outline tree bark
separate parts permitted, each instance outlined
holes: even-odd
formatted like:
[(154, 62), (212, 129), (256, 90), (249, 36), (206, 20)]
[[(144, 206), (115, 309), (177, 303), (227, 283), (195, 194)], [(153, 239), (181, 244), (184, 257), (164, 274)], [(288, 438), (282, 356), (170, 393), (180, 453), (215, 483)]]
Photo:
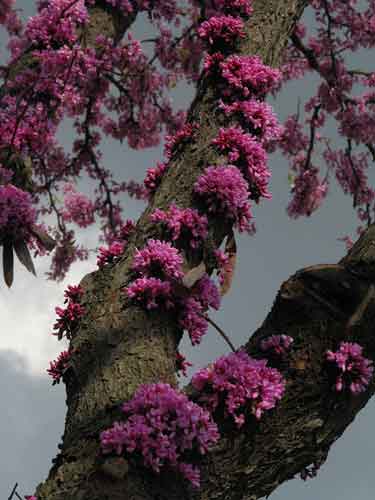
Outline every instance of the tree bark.
[[(132, 279), (130, 268), (135, 247), (140, 248), (150, 237), (158, 237), (158, 229), (148, 219), (154, 208), (167, 208), (172, 201), (180, 206), (197, 206), (193, 196), (193, 184), (205, 167), (218, 161), (217, 154), (210, 144), (223, 122), (218, 110), (214, 83), (203, 77), (190, 111), (189, 120), (199, 122), (199, 129), (190, 142), (179, 146), (159, 189), (138, 223), (136, 232), (120, 262), (113, 267), (92, 273), (83, 279), (85, 315), (72, 339), (73, 364), (65, 375), (68, 410), (61, 452), (56, 459), (46, 482), (38, 487), (38, 499), (58, 500), (135, 499), (139, 500), (208, 499), (223, 500), (256, 499), (269, 494), (281, 483), (312, 465), (312, 473), (325, 459), (330, 446), (344, 431), (375, 390), (374, 382), (365, 393), (355, 396), (335, 393), (325, 367), (326, 349), (336, 350), (340, 341), (354, 341), (363, 345), (366, 358), (375, 359), (375, 341), (372, 332), (375, 313), (375, 289), (373, 284), (375, 257), (375, 227), (371, 227), (344, 259), (337, 264), (313, 266), (298, 272), (282, 285), (272, 308), (263, 325), (249, 340), (245, 348), (252, 356), (259, 357), (258, 342), (268, 335), (285, 333), (295, 338), (290, 359), (279, 367), (288, 383), (285, 396), (275, 410), (258, 422), (251, 422), (238, 431), (224, 423), (220, 425), (221, 438), (217, 446), (201, 461), (202, 487), (196, 492), (171, 473), (156, 475), (129, 462), (101, 457), (99, 445), (99, 433), (111, 425), (118, 414), (119, 404), (131, 397), (139, 384), (160, 381), (175, 384), (175, 351), (182, 335), (172, 318), (158, 313), (148, 313), (126, 302), (123, 289)], [(288, 38), (307, 2), (303, 0), (258, 0), (254, 2), (255, 11), (247, 28), (249, 36), (237, 47), (241, 54), (259, 54), (266, 63), (277, 66)], [(203, 258), (207, 259), (231, 229), (212, 217)], [(186, 269), (198, 263), (186, 253)]]

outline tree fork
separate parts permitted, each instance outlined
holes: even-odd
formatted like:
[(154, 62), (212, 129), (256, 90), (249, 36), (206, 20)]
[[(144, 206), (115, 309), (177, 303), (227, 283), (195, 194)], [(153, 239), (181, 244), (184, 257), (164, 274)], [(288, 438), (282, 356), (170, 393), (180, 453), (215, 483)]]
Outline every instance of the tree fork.
[[(258, 459), (247, 452), (253, 448), (266, 425), (277, 417), (268, 418), (249, 432), (224, 433), (222, 440), (209, 456), (202, 470), (203, 479), (200, 491), (192, 490), (171, 474), (158, 476), (129, 464), (124, 460), (105, 460), (100, 456), (99, 433), (111, 424), (116, 417), (118, 405), (131, 397), (139, 384), (160, 381), (175, 384), (175, 351), (182, 334), (171, 319), (160, 314), (149, 314), (125, 302), (122, 290), (131, 280), (130, 264), (135, 247), (141, 247), (148, 238), (157, 236), (158, 229), (150, 223), (149, 214), (156, 208), (166, 209), (173, 200), (180, 207), (194, 206), (193, 184), (206, 165), (217, 161), (218, 157), (210, 144), (222, 124), (216, 108), (214, 83), (202, 78), (189, 115), (189, 121), (198, 121), (200, 126), (191, 142), (178, 148), (171, 161), (171, 166), (153, 200), (138, 222), (136, 232), (120, 262), (112, 268), (95, 272), (85, 277), (81, 284), (86, 292), (83, 301), (86, 312), (72, 341), (73, 354), (71, 366), (65, 375), (68, 410), (61, 452), (55, 460), (47, 481), (39, 486), (37, 492), (38, 499), (60, 500), (87, 499), (134, 499), (243, 498), (250, 495), (263, 496), (264, 485), (260, 486), (260, 476), (276, 485), (282, 475), (264, 476), (270, 456), (264, 455)], [(254, 2), (254, 12), (246, 28), (249, 36), (238, 45), (239, 54), (259, 54), (267, 64), (278, 66), (289, 36), (307, 3), (307, 0), (273, 0), (266, 2), (259, 0)], [(210, 220), (210, 237), (207, 244), (214, 248), (219, 245), (230, 229), (223, 227), (222, 221)], [(295, 468), (284, 465), (290, 478)], [(187, 268), (193, 268), (197, 263), (186, 261)], [(259, 448), (268, 449), (266, 441)], [(253, 456), (254, 469), (248, 461)], [(245, 468), (247, 481), (242, 481)]]

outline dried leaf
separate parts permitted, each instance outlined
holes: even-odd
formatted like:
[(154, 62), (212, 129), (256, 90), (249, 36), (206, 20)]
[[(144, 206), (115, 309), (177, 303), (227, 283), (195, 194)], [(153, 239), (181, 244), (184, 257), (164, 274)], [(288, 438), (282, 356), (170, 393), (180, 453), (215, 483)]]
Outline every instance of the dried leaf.
[(30, 226), (30, 231), (33, 236), (38, 239), (39, 242), (43, 245), (46, 250), (51, 251), (55, 248), (56, 244), (56, 241), (52, 238), (43, 230), (35, 225)]
[(24, 240), (18, 240), (14, 242), (14, 249), (19, 260), (26, 268), (27, 270), (36, 276), (36, 273), (34, 265), (28, 248)]
[(206, 272), (206, 267), (204, 262), (202, 261), (199, 265), (193, 268), (186, 273), (182, 279), (182, 282), (185, 287), (189, 289), (193, 287), (195, 283), (203, 277)]
[(14, 264), (13, 255), (13, 245), (11, 239), (5, 239), (3, 242), (3, 272), (4, 278), (6, 285), (10, 288), (13, 282), (14, 275), (13, 268)]
[(227, 238), (225, 248), (225, 252), (228, 257), (228, 263), (222, 271), (222, 283), (221, 287), (220, 292), (222, 296), (226, 294), (230, 289), (233, 281), (236, 264), (237, 252), (237, 247), (235, 237), (233, 231)]

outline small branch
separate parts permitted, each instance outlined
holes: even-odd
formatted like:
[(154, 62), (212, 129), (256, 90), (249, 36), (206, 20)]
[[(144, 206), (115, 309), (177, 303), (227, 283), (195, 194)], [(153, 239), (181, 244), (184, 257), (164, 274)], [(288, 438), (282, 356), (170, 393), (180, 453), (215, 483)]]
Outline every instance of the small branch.
[(311, 159), (314, 148), (315, 143), (316, 129), (316, 124), (321, 106), (319, 103), (314, 109), (313, 115), (310, 121), (310, 140), (308, 149), (305, 162), (304, 169), (305, 171), (309, 169), (311, 165)]
[(366, 143), (366, 146), (370, 153), (372, 157), (372, 159), (375, 163), (375, 150), (374, 146), (370, 143)]
[(294, 33), (293, 33), (290, 38), (295, 48), (304, 55), (308, 62), (310, 67), (314, 70), (320, 74), (321, 74), (321, 69), (317, 59), (313, 50), (308, 48), (304, 45), (299, 37)]
[(18, 483), (15, 483), (15, 486), (14, 486), (10, 495), (8, 498), (8, 500), (12, 500), (13, 497), (15, 493), (18, 486)]
[(352, 76), (359, 76), (370, 77), (373, 73), (374, 72), (360, 70), (358, 69), (354, 69), (352, 70), (348, 70), (347, 73)]
[(230, 347), (233, 352), (236, 352), (236, 350), (234, 346), (228, 336), (212, 319), (207, 315), (202, 314), (202, 318), (203, 316), (207, 321), (207, 322), (213, 326), (226, 342)]
[(20, 496), (16, 490), (17, 490), (18, 484), (19, 483), (16, 483), (9, 497), (8, 496), (8, 500), (12, 500), (15, 495), (19, 500), (23, 500), (21, 496)]
[[(175, 39), (168, 49), (173, 50), (185, 37), (189, 36), (193, 29), (197, 27), (199, 21), (196, 23), (194, 23), (187, 28), (180, 36), (175, 38)], [(154, 54), (152, 58), (148, 61), (148, 66), (152, 66), (152, 65), (157, 58), (157, 54)]]
[(351, 139), (347, 139), (347, 147), (345, 151), (345, 154), (348, 159), (350, 165), (357, 184), (356, 192), (354, 193), (353, 194), (353, 208), (357, 208), (356, 207), (358, 203), (358, 197), (360, 189), (361, 182), (354, 164), (352, 156), (352, 141)]

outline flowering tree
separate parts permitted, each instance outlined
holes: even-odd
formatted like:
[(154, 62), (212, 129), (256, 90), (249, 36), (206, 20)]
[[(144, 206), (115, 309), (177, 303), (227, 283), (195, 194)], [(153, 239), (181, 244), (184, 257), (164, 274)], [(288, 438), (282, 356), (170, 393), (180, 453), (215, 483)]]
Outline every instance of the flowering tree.
[[(373, 371), (375, 344), (371, 333), (374, 313), (374, 190), (367, 184), (366, 169), (374, 157), (373, 136), (374, 74), (347, 67), (347, 54), (375, 45), (375, 4), (369, 0), (364, 12), (355, 0), (311, 0), (318, 26), (312, 37), (299, 21), (308, 0), (213, 0), (209, 1), (97, 0), (38, 0), (38, 14), (22, 26), (12, 0), (0, 0), (0, 21), (11, 35), (9, 64), (1, 68), (0, 113), (0, 228), (5, 284), (13, 285), (13, 252), (29, 271), (36, 273), (30, 250), (37, 256), (53, 251), (50, 279), (61, 279), (73, 261), (87, 257), (88, 249), (76, 245), (73, 224), (85, 229), (99, 219), (105, 245), (99, 249), (98, 269), (65, 291), (65, 306), (56, 308), (55, 336), (69, 340), (69, 346), (48, 369), (54, 383), (66, 383), (68, 409), (63, 444), (46, 481), (37, 488), (34, 499), (119, 499), (258, 498), (270, 494), (279, 484), (299, 473), (305, 478), (316, 474), (329, 449), (374, 392)], [(269, 199), (267, 155), (279, 147), (291, 162), (291, 201), (287, 209), (290, 217), (308, 216), (323, 203), (332, 176), (352, 199), (360, 221), (360, 238), (343, 259), (338, 264), (315, 266), (300, 271), (282, 285), (265, 323), (240, 350), (220, 358), (196, 374), (184, 392), (176, 389), (176, 373), (189, 364), (177, 350), (184, 330), (197, 350), (209, 323), (208, 309), (219, 309), (221, 297), (231, 286), (236, 248), (234, 231), (255, 233), (251, 204)], [(118, 182), (104, 165), (99, 147), (104, 133), (139, 149), (158, 144), (166, 129), (165, 161), (149, 169), (143, 184)], [(305, 124), (297, 113), (281, 125), (265, 98), (288, 80), (314, 70), (321, 79), (317, 93), (305, 104)], [(173, 110), (167, 95), (170, 88), (183, 77), (196, 86), (196, 96), (188, 112)], [(154, 26), (153, 53), (149, 58), (129, 32), (132, 22), (145, 12)], [(125, 193), (145, 200), (147, 207), (137, 223), (123, 220), (120, 200)], [(64, 117), (73, 118), (77, 136), (70, 155), (58, 144), (55, 133)], [(322, 129), (327, 118), (336, 120), (345, 147), (336, 151)], [(74, 179), (85, 174), (97, 184), (92, 199), (77, 191)], [(64, 194), (63, 204), (56, 201), (56, 191)]]

